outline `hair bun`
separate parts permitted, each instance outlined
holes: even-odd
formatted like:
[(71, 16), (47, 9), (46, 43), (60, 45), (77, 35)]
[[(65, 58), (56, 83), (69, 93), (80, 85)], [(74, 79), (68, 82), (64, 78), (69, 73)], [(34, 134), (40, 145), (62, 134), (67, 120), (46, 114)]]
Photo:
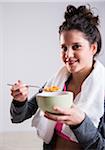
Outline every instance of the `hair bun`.
[(73, 16), (77, 9), (72, 5), (68, 5), (66, 9), (65, 15), (64, 16), (65, 20), (71, 19), (69, 18), (72, 16)]
[(76, 7), (72, 5), (68, 5), (66, 9), (65, 16), (64, 14), (65, 21), (68, 21), (75, 16), (79, 17), (77, 18), (83, 19), (83, 18), (87, 21), (92, 25), (95, 26), (93, 25), (98, 26), (99, 24), (99, 17), (98, 16), (94, 16), (94, 15), (91, 10), (90, 7), (90, 5), (87, 6), (89, 6), (87, 9), (87, 7), (83, 5), (84, 6), (79, 6), (77, 9)]
[(80, 14), (89, 21), (92, 25), (97, 25), (95, 26), (99, 25), (99, 17), (98, 16), (94, 16), (94, 14), (93, 14), (91, 9), (90, 8), (90, 4), (89, 6), (88, 4), (89, 8), (86, 8), (86, 6), (82, 6), (78, 7), (78, 15), (80, 15)]

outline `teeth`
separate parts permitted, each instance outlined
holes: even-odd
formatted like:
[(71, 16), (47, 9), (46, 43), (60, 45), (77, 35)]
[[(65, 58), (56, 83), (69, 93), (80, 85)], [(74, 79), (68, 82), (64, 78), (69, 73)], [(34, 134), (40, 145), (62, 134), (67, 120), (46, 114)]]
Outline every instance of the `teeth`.
[(69, 64), (72, 64), (76, 62), (77, 61), (68, 61)]
[(67, 63), (72, 64), (78, 61), (76, 60), (71, 60), (68, 58), (64, 61)]
[(69, 63), (74, 63), (76, 61), (69, 61)]
[(66, 62), (70, 61), (68, 60), (70, 59), (66, 59)]

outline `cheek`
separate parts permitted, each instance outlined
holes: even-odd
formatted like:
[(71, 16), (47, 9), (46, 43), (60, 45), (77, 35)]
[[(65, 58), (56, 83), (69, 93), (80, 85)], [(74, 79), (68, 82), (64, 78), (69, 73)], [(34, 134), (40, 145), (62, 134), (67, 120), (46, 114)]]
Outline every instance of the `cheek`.
[(65, 56), (61, 51), (60, 56), (63, 61), (65, 60)]
[(88, 59), (93, 57), (93, 55), (91, 51), (87, 51), (89, 52), (84, 53), (84, 57)]
[(81, 62), (86, 63), (90, 61), (93, 57), (91, 54), (92, 53), (86, 52), (85, 52), (80, 55), (78, 55), (78, 57), (80, 61)]

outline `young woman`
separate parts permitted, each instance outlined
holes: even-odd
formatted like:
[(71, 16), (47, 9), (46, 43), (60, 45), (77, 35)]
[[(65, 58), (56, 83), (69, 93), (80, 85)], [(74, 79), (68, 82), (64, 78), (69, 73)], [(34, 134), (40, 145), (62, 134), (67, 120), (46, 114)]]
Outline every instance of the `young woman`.
[[(33, 120), (33, 124), (37, 129), (38, 134), (44, 141), (43, 149), (46, 150), (81, 150), (93, 149), (98, 150), (105, 149), (105, 140), (100, 131), (102, 124), (101, 122), (104, 115), (104, 107), (105, 85), (105, 69), (103, 65), (96, 59), (96, 55), (100, 53), (101, 47), (101, 37), (100, 33), (98, 29), (99, 20), (98, 16), (94, 16), (90, 8), (83, 6), (79, 6), (77, 9), (75, 6), (69, 5), (66, 10), (65, 15), (65, 20), (59, 28), (59, 36), (61, 48), (61, 57), (64, 63), (64, 67), (61, 68), (58, 72), (45, 86), (57, 85), (63, 90), (71, 91), (74, 95), (74, 103), (72, 107), (68, 110), (64, 110), (56, 106), (53, 108), (58, 112), (63, 115), (53, 115), (47, 112), (42, 116), (40, 114), (40, 109), (38, 107), (35, 96), (31, 100), (27, 101), (28, 93), (28, 87), (24, 86), (20, 80), (11, 88), (13, 99), (11, 106), (11, 110), (12, 122), (15, 123), (21, 122), (35, 114), (35, 116)], [(38, 127), (42, 123), (42, 127), (45, 123), (45, 128)]]

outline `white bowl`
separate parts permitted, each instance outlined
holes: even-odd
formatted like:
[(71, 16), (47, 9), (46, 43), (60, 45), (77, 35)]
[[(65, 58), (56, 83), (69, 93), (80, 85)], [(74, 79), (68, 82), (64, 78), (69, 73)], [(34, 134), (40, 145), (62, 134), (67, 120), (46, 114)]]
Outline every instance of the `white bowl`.
[(73, 102), (73, 94), (72, 92), (64, 91), (59, 91), (55, 92), (46, 92), (38, 93), (36, 96), (36, 98), (38, 105), (42, 111), (45, 111), (43, 112), (47, 111), (51, 113), (57, 113), (57, 112), (53, 110), (54, 105), (55, 106), (58, 106), (62, 108), (66, 109), (70, 108)]

